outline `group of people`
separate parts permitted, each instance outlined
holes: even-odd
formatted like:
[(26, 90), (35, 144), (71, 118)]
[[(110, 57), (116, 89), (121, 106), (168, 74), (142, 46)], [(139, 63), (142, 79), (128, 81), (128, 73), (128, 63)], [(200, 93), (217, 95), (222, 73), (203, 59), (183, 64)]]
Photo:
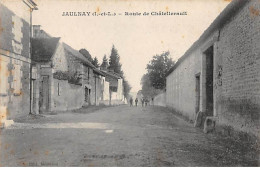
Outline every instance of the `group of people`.
[[(141, 100), (142, 106), (143, 107), (148, 105), (149, 101), (150, 100), (142, 98)], [(131, 97), (129, 101), (130, 101), (130, 106), (133, 106), (133, 98)], [(138, 102), (138, 98), (136, 98), (135, 101), (135, 105), (137, 108)]]

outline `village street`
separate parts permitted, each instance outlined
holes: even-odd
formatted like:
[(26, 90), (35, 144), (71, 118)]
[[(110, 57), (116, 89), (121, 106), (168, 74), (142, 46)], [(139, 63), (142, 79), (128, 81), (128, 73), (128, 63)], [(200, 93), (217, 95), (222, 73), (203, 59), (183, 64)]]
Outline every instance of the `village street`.
[(152, 106), (142, 107), (131, 107), (125, 105), (121, 106), (109, 107), (89, 111), (82, 109), (77, 111), (47, 115), (34, 117), (29, 117), (21, 119), (17, 119), (14, 125), (6, 129), (1, 130), (1, 166), (253, 166), (257, 166), (257, 154), (250, 152), (250, 148), (243, 148), (247, 146), (241, 142), (239, 147), (234, 141), (222, 138), (215, 134), (204, 134), (201, 129), (194, 128), (191, 124), (183, 120), (165, 108)]

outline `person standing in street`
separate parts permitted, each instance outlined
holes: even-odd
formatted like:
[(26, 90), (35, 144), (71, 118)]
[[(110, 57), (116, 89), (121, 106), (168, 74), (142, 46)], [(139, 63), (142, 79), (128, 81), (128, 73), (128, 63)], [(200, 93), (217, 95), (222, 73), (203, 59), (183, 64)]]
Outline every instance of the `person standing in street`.
[(137, 97), (135, 100), (135, 104), (137, 108), (138, 101)]
[(145, 105), (146, 107), (149, 101), (148, 99), (145, 99)]
[(145, 102), (143, 97), (141, 101), (142, 103), (142, 108), (144, 106), (144, 102)]

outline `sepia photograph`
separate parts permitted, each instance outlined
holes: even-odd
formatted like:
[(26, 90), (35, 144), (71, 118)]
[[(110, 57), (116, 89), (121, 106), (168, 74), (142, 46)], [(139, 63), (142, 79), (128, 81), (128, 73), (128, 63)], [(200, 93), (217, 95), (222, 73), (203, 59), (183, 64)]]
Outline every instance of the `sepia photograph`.
[(260, 167), (260, 0), (87, 0), (0, 0), (0, 167)]

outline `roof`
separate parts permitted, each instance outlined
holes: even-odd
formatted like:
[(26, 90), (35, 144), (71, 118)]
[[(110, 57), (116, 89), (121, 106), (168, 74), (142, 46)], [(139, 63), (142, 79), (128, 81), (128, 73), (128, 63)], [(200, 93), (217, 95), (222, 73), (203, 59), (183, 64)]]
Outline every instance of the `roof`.
[(244, 5), (250, 1), (251, 0), (233, 0), (220, 14), (213, 22), (204, 32), (197, 41), (193, 43), (193, 44), (185, 53), (176, 63), (169, 71), (166, 75), (167, 76), (173, 72), (185, 59), (186, 58), (197, 48), (215, 31), (220, 28), (221, 28), (239, 11)]
[(38, 10), (37, 5), (33, 0), (23, 0), (23, 2), (27, 4), (31, 9)]
[(109, 76), (117, 79), (121, 79), (122, 77), (118, 74), (114, 72), (110, 72), (102, 70), (99, 70), (104, 74), (106, 75), (104, 76)]
[(92, 70), (94, 71), (94, 72), (100, 75), (105, 76), (105, 74), (100, 70), (96, 68)]
[[(55, 52), (60, 39), (61, 38), (32, 38), (32, 60), (36, 62), (46, 62), (50, 61)], [(74, 49), (67, 44), (66, 43), (62, 43), (64, 48), (65, 54), (67, 56), (73, 57), (74, 58), (78, 60), (84, 64), (92, 68), (95, 73), (105, 76), (105, 74), (99, 70), (85, 57), (78, 51)]]
[(58, 41), (59, 43), (60, 38), (32, 38), (32, 60), (38, 62), (45, 62), (50, 61), (51, 58), (55, 52), (55, 51), (57, 47)]
[(63, 42), (64, 52), (65, 50), (65, 55), (69, 55), (74, 57), (75, 58), (79, 60), (84, 64), (94, 69), (95, 69), (95, 66), (85, 57), (78, 51), (69, 46), (68, 44), (64, 43)]

